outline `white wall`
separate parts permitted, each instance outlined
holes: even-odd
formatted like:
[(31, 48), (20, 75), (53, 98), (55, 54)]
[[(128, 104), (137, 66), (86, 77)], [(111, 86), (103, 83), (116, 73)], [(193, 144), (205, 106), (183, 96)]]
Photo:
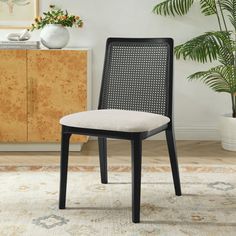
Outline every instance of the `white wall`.
[[(46, 0), (41, 0), (40, 8), (40, 12), (46, 11), (49, 4), (55, 4), (63, 9), (67, 9), (70, 13), (79, 14), (84, 20), (84, 28), (79, 30), (77, 29), (70, 29), (71, 34), (70, 47), (91, 47), (93, 51), (92, 55), (93, 59), (92, 71), (93, 75), (92, 82), (92, 100), (93, 108), (97, 107), (101, 78), (105, 44), (106, 38), (111, 36), (138, 37), (173, 37), (176, 45), (199, 34), (211, 30), (218, 29), (214, 17), (201, 17), (198, 5), (195, 5), (189, 14), (184, 17), (164, 17), (158, 16), (152, 13), (152, 9), (155, 4), (161, 1), (153, 0), (71, 0), (67, 1), (57, 0), (52, 1)], [(209, 65), (204, 65), (193, 62), (180, 60), (175, 62), (175, 95), (174, 99), (176, 136), (180, 139), (218, 139), (217, 126), (218, 116), (223, 113), (230, 112), (230, 97), (223, 94), (216, 94), (199, 82), (188, 82), (185, 76), (202, 69), (208, 68)], [(0, 39), (3, 40), (5, 35), (12, 31), (0, 30)], [(38, 39), (39, 32), (33, 32), (33, 39)]]

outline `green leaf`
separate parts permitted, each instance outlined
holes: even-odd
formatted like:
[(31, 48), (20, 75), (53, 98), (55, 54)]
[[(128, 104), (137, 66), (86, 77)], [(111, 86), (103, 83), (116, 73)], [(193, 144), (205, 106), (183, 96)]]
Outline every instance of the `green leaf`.
[(222, 9), (226, 11), (227, 12), (228, 12), (229, 19), (235, 30), (236, 30), (236, 0), (219, 0), (220, 3), (222, 7)]
[(224, 92), (228, 93), (233, 94), (236, 92), (236, 71), (234, 66), (227, 66), (221, 65), (216, 67), (212, 68), (207, 71), (203, 71), (197, 72), (193, 74), (188, 77), (189, 80), (200, 80), (203, 82), (212, 89), (217, 92)]
[(166, 0), (158, 4), (153, 8), (153, 12), (159, 15), (164, 15), (164, 16), (168, 15), (172, 15), (173, 16), (178, 15), (183, 16), (181, 15), (186, 15), (193, 4), (194, 0)]
[(175, 54), (177, 59), (181, 58), (181, 57), (185, 60), (189, 59), (203, 63), (210, 61), (216, 60), (219, 53), (220, 48), (224, 45), (224, 40), (229, 37), (229, 33), (227, 32), (220, 31), (216, 31), (214, 32), (207, 32), (204, 34), (196, 37), (190, 40), (183, 44), (179, 45), (175, 47)]
[(216, 1), (214, 0), (200, 0), (200, 4), (202, 13), (206, 16), (217, 14)]
[(219, 62), (226, 66), (233, 65), (235, 64), (235, 58), (234, 54), (236, 50), (234, 41), (229, 37), (224, 39), (223, 40), (223, 47), (222, 45), (219, 49), (219, 53), (218, 58)]

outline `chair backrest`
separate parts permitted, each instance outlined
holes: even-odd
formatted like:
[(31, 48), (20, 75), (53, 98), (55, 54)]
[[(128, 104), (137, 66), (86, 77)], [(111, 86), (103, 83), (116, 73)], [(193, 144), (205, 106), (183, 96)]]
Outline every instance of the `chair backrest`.
[(99, 105), (98, 109), (119, 109), (141, 111), (165, 115), (172, 118), (172, 87), (173, 81), (173, 39), (169, 38), (108, 38), (106, 46), (106, 50), (102, 82)]

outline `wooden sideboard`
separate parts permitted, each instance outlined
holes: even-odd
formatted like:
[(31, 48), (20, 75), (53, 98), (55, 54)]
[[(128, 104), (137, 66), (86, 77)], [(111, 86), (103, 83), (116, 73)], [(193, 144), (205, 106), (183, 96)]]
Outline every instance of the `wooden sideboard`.
[[(89, 99), (89, 65), (90, 49), (81, 49), (71, 50), (67, 50), (0, 50), (0, 143), (56, 143), (60, 142), (60, 130), (59, 119), (64, 115), (76, 112), (85, 111), (88, 109)], [(72, 137), (72, 142), (86, 142), (88, 137), (82, 136)]]

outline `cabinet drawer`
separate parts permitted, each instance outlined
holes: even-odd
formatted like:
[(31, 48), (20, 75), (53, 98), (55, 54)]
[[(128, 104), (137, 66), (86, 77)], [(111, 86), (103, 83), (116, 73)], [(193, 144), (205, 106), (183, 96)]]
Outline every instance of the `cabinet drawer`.
[(0, 142), (6, 143), (23, 142), (27, 142), (27, 98), (26, 61), (26, 50), (0, 50)]
[[(65, 50), (31, 50), (27, 52), (28, 72), (28, 114), (28, 142), (60, 142), (60, 133), (61, 135), (59, 120), (63, 115), (87, 110), (87, 51)], [(83, 142), (87, 141), (87, 137), (81, 136), (72, 137), (72, 141), (79, 141)]]

